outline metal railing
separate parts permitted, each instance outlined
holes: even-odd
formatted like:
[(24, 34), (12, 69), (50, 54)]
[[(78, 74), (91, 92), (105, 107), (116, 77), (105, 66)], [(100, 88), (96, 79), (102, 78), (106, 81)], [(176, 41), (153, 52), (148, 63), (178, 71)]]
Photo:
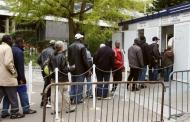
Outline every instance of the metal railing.
[(183, 71), (175, 71), (170, 74), (169, 81), (169, 119), (171, 119), (171, 118), (176, 120), (179, 119), (186, 119), (183, 116), (189, 113), (190, 109), (189, 102), (190, 104), (190, 91), (189, 86), (190, 88), (190, 80), (189, 78), (190, 70), (185, 70)]
[[(82, 82), (78, 83), (68, 83), (70, 82), (62, 83), (54, 83), (49, 85), (46, 89), (44, 93), (44, 97), (47, 98), (47, 93), (48, 89), (55, 89), (56, 95), (52, 95), (54, 99), (57, 104), (55, 104), (52, 110), (47, 110), (44, 104), (43, 113), (43, 122), (50, 122), (54, 121), (65, 122), (98, 122), (96, 121), (103, 122), (159, 122), (163, 122), (163, 112), (164, 96), (164, 92), (165, 88), (163, 82), (156, 82), (152, 81), (146, 82), (139, 81), (129, 82), (120, 81), (116, 82), (108, 81), (110, 82), (100, 82), (86, 83)], [(67, 107), (63, 102), (65, 98), (65, 93), (60, 89), (64, 88), (68, 88), (74, 85), (78, 87), (82, 86), (84, 90), (90, 83), (93, 89), (93, 98), (87, 97), (85, 96), (85, 92), (80, 93), (83, 97), (81, 104), (67, 104)], [(97, 93), (97, 87), (100, 85), (108, 85), (108, 97), (105, 98), (101, 97), (96, 97), (94, 93)], [(142, 83), (147, 86), (146, 88), (137, 90), (132, 92), (132, 86), (140, 87)], [(118, 84), (117, 88), (115, 92), (111, 94), (110, 88), (114, 83)], [(48, 112), (52, 113), (54, 117), (49, 117)], [(103, 94), (105, 89), (101, 89)], [(76, 97), (80, 94), (76, 94), (75, 97)], [(60, 92), (58, 94), (58, 88)], [(96, 86), (96, 90), (94, 90), (95, 88)], [(64, 92), (68, 92), (68, 90)], [(70, 111), (74, 109), (74, 111)], [(46, 100), (48, 99), (43, 99)]]

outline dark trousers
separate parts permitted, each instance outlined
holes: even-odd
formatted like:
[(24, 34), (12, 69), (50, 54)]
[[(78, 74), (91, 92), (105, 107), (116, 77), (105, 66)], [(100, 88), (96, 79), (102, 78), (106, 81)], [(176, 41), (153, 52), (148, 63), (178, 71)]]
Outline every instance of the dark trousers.
[[(134, 68), (130, 68), (130, 75), (128, 77), (128, 81), (138, 81), (139, 73), (140, 69)], [(135, 84), (133, 84), (133, 89), (135, 86)]]
[(149, 68), (149, 81), (157, 81), (158, 79), (159, 70), (159, 66), (157, 63), (156, 65), (152, 66), (154, 65), (150, 65)]
[[(97, 97), (103, 97), (104, 98), (108, 96), (108, 84), (100, 84), (98, 85), (97, 86)], [(104, 72), (97, 70), (96, 71), (97, 81), (100, 82), (108, 82), (110, 79), (110, 73)]]
[[(122, 81), (122, 69), (120, 69), (116, 71), (113, 73), (113, 81), (117, 81), (116, 82), (118, 81)], [(115, 91), (117, 87), (118, 84), (116, 83), (114, 83), (112, 89), (112, 91)]]
[[(23, 111), (24, 112), (28, 112), (30, 107), (29, 102), (27, 91), (27, 89), (26, 85), (21, 85), (23, 86), (19, 86), (17, 89), (17, 90), (20, 100)], [(9, 107), (10, 103), (8, 98), (6, 95), (3, 100), (3, 109), (2, 114), (8, 114)]]
[[(45, 74), (42, 70), (42, 75), (44, 79), (44, 83), (43, 92), (44, 92), (46, 87), (50, 84), (51, 84), (51, 80), (50, 76), (45, 75)], [(49, 100), (50, 102), (51, 100), (50, 101), (51, 97), (51, 89), (52, 88), (48, 89), (47, 93), (47, 97)], [(46, 100), (44, 100), (44, 96), (42, 96), (42, 99), (41, 106), (43, 106), (43, 101), (46, 101), (46, 105), (48, 101)]]
[(4, 96), (7, 96), (9, 101), (10, 101), (11, 107), (11, 114), (14, 114), (18, 112), (19, 110), (18, 102), (17, 93), (17, 87), (8, 87), (0, 86), (0, 103), (2, 99)]

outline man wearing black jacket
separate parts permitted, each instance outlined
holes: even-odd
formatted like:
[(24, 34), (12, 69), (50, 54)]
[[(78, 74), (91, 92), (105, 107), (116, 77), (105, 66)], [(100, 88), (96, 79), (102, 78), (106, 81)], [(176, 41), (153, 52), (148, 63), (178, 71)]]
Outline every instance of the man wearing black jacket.
[(160, 39), (157, 37), (153, 37), (152, 39), (153, 43), (150, 45), (149, 50), (150, 50), (149, 53), (150, 51), (149, 58), (149, 80), (152, 81), (157, 81), (158, 79), (158, 73), (161, 56), (159, 51), (159, 47), (158, 42)]
[[(110, 71), (113, 69), (114, 65), (114, 52), (111, 47), (112, 42), (110, 41), (108, 42), (106, 42), (106, 46), (105, 46), (101, 48), (99, 48), (99, 49), (94, 57), (94, 62), (96, 66), (96, 73), (98, 82), (100, 82), (109, 81), (110, 79)], [(106, 98), (108, 95), (108, 84), (103, 84), (105, 85), (97, 85), (97, 97)]]
[[(77, 33), (75, 36), (75, 42), (70, 45), (68, 49), (68, 58), (69, 64), (71, 67), (75, 67), (76, 68), (72, 71), (71, 72), (71, 78), (72, 82), (84, 82), (86, 72), (88, 72), (90, 65), (88, 61), (87, 56), (86, 49), (83, 43), (83, 41), (84, 35)], [(71, 97), (71, 101), (74, 105), (75, 103), (77, 104), (83, 102), (82, 100), (83, 96), (82, 94), (83, 92), (83, 86), (81, 85), (73, 85), (72, 84), (70, 93)]]
[[(149, 46), (146, 42), (146, 38), (143, 36), (141, 36), (140, 39), (140, 45), (139, 45), (141, 48), (143, 56), (144, 66), (139, 73), (139, 81), (145, 81), (146, 74), (147, 70), (147, 65), (149, 64), (148, 61), (148, 56)], [(141, 84), (141, 88), (144, 88), (146, 86), (142, 85)]]

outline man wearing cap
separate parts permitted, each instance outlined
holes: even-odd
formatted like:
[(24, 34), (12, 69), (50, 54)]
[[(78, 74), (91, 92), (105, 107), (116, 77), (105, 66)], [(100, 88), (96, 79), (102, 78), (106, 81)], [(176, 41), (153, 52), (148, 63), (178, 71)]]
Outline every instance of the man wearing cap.
[[(71, 44), (68, 48), (68, 59), (70, 67), (73, 67), (73, 71), (71, 71), (71, 78), (72, 82), (84, 82), (86, 72), (88, 72), (90, 65), (88, 61), (87, 56), (86, 49), (83, 43), (84, 37), (82, 34), (78, 33), (75, 36), (75, 42)], [(70, 93), (71, 97), (71, 101), (73, 104), (77, 104), (83, 102), (82, 100), (83, 96), (82, 97), (83, 91), (83, 86), (79, 85), (73, 85), (72, 84)]]
[[(44, 81), (44, 86), (43, 91), (44, 93), (45, 88), (51, 83), (51, 79), (50, 76), (47, 76), (43, 69), (44, 69), (45, 65), (47, 61), (48, 60), (49, 60), (51, 56), (52, 56), (54, 52), (54, 48), (55, 40), (51, 40), (49, 43), (49, 46), (45, 49), (43, 50), (39, 57), (37, 61), (40, 66), (42, 70), (42, 75), (44, 79), (45, 83)], [(51, 90), (49, 89), (47, 93), (47, 97), (49, 100), (50, 102), (51, 94)], [(43, 105), (43, 100), (44, 98), (42, 96), (41, 108)], [(49, 106), (48, 104), (47, 107)]]
[(150, 46), (149, 62), (149, 80), (152, 81), (156, 81), (158, 80), (157, 76), (158, 78), (158, 73), (160, 61), (161, 55), (160, 56), (158, 41), (161, 40), (157, 37), (153, 37), (152, 40), (153, 42)]

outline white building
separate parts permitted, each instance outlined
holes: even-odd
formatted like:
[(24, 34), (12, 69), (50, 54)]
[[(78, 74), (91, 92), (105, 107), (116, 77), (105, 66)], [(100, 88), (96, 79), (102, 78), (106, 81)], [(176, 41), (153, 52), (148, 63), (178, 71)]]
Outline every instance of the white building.
[(139, 36), (139, 35), (143, 35), (147, 38), (147, 43), (152, 43), (152, 37), (156, 36), (160, 38), (161, 39), (159, 43), (160, 47), (160, 52), (163, 52), (166, 48), (168, 44), (169, 37), (172, 35), (174, 36), (174, 54), (175, 52), (174, 70), (183, 70), (190, 69), (190, 3), (188, 3), (166, 9), (157, 13), (132, 20), (127, 21), (119, 23), (120, 28), (119, 32), (114, 34), (113, 37), (113, 41), (118, 40), (120, 40), (122, 44), (122, 48), (126, 51), (125, 57), (125, 61), (128, 62), (127, 57), (127, 51), (129, 47), (133, 44), (133, 40)]

